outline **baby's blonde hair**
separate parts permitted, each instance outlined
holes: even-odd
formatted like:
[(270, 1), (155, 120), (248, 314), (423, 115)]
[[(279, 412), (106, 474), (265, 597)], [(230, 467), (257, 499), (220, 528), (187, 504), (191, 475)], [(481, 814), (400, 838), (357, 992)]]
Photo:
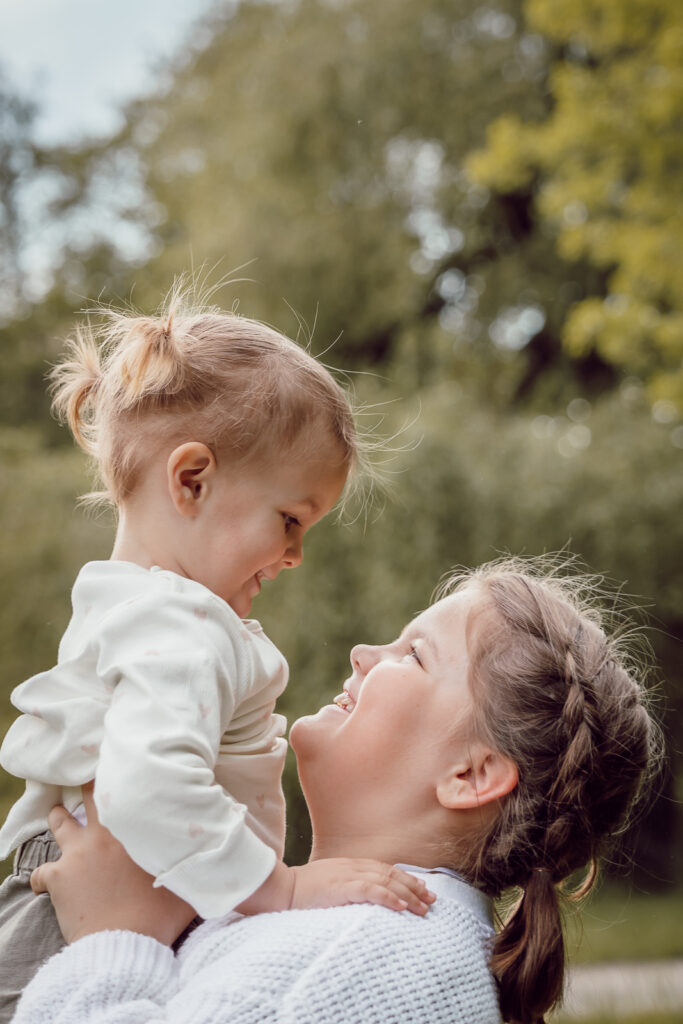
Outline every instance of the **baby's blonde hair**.
[(157, 316), (146, 316), (106, 308), (95, 312), (68, 342), (64, 359), (51, 371), (53, 410), (60, 419), (67, 422), (77, 443), (92, 457), (105, 490), (87, 496), (120, 504), (136, 487), (150, 454), (167, 445), (195, 439), (209, 446), (217, 457), (271, 459), (296, 448), (301, 457), (314, 451), (328, 451), (338, 465), (351, 471), (363, 456), (349, 397), (323, 365), (288, 337), (257, 321), (198, 304), (182, 286), (175, 286)]

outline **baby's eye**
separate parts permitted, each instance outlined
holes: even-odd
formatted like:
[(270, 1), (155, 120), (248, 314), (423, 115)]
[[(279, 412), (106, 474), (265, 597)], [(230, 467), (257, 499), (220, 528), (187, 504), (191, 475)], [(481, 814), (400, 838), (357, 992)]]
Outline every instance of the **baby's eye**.
[(296, 517), (283, 513), (283, 516), (285, 528), (285, 532), (288, 532), (292, 526), (299, 526), (301, 525), (299, 521)]

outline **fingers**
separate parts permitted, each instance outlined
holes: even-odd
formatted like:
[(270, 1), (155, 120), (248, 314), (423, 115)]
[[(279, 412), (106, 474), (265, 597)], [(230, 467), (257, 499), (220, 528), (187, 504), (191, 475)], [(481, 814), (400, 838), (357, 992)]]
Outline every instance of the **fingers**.
[(51, 870), (54, 862), (46, 862), (38, 867), (31, 873), (30, 880), (30, 885), (33, 892), (37, 895), (43, 893), (48, 892), (48, 886), (50, 879)]
[(346, 893), (348, 902), (353, 903), (370, 903), (388, 908), (399, 912), (407, 910), (419, 916), (424, 916), (429, 908), (428, 904), (422, 902), (406, 888), (402, 890), (387, 887), (378, 882), (364, 881), (349, 882)]
[(391, 872), (390, 885), (400, 886), (402, 885), (406, 887), (412, 895), (416, 896), (420, 901), (431, 905), (436, 900), (436, 895), (428, 889), (423, 879), (421, 879), (397, 867), (392, 867)]
[(94, 798), (94, 780), (82, 785), (82, 791), (83, 803), (85, 808), (87, 821), (88, 825), (99, 824), (99, 820)]
[[(348, 903), (371, 903), (375, 905), (383, 906), (389, 909), (400, 912), (409, 909), (409, 904), (393, 891), (380, 884), (367, 881), (360, 881), (348, 884)], [(426, 906), (421, 913), (426, 913)]]
[(367, 877), (355, 882), (355, 892), (364, 894), (357, 899), (352, 897), (351, 902), (370, 902), (397, 910), (407, 910), (419, 916), (424, 916), (437, 897), (427, 887), (423, 880), (399, 868), (379, 862), (368, 861), (363, 863), (362, 870)]
[(392, 875), (383, 886), (386, 890), (401, 901), (403, 908), (420, 916), (424, 916), (436, 898), (435, 894), (428, 890), (423, 881), (399, 869), (393, 869)]
[(392, 885), (385, 890), (391, 893), (396, 897), (405, 905), (402, 907), (417, 915), (424, 916), (435, 898), (434, 894), (430, 892), (424, 887), (420, 891), (415, 891), (408, 886), (404, 886), (399, 880), (395, 880)]
[(62, 853), (72, 837), (80, 832), (81, 826), (63, 806), (57, 805), (49, 812), (47, 820), (48, 824)]

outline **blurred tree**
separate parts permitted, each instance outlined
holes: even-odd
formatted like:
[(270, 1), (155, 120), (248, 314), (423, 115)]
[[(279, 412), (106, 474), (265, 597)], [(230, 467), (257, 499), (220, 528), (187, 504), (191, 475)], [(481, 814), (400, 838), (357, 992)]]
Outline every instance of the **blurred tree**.
[(0, 309), (5, 319), (17, 313), (23, 293), (23, 274), (20, 259), (20, 241), (23, 225), (20, 204), (20, 190), (34, 166), (35, 148), (31, 139), (31, 127), (35, 111), (33, 105), (13, 92), (2, 74), (0, 74)]
[[(418, 397), (423, 415), (403, 437), (421, 444), (398, 455), (388, 467), (393, 471), (392, 494), (380, 516), (371, 511), (347, 526), (325, 521), (309, 534), (303, 566), (264, 588), (253, 610), (290, 662), (292, 678), (280, 705), (289, 718), (313, 712), (330, 700), (348, 674), (348, 652), (355, 642), (388, 642), (426, 603), (441, 574), (458, 563), (472, 566), (506, 552), (532, 555), (569, 545), (593, 567), (624, 584), (623, 604), (654, 606), (652, 637), (660, 664), (667, 670), (659, 694), (669, 733), (672, 775), (680, 777), (683, 745), (682, 624), (683, 582), (679, 568), (683, 541), (683, 435), (652, 420), (641, 390), (630, 384), (598, 404), (575, 399), (557, 416), (496, 412), (484, 407), (452, 381), (424, 389)], [(73, 510), (74, 495), (88, 489), (81, 455), (71, 451), (44, 452), (35, 435), (7, 428), (0, 433), (0, 468), (12, 482), (12, 501), (0, 503), (0, 560), (5, 600), (1, 606), (0, 733), (14, 714), (7, 701), (13, 685), (54, 662), (57, 640), (68, 619), (69, 588), (83, 560), (108, 556), (112, 539), (111, 518), (97, 519)], [(658, 802), (637, 858), (651, 885), (681, 877), (680, 815), (672, 801)], [(291, 766), (288, 771), (291, 828), (290, 858), (306, 857), (306, 818)], [(19, 782), (0, 772), (0, 818), (21, 789)]]
[[(315, 330), (313, 344), (319, 351), (339, 337), (333, 358), (347, 367), (375, 368), (413, 388), (447, 374), (464, 375), (490, 399), (502, 404), (531, 394), (540, 382), (547, 400), (574, 386), (576, 361), (561, 354), (560, 325), (571, 303), (596, 289), (596, 273), (587, 263), (569, 267), (531, 216), (532, 192), (493, 197), (462, 172), (465, 155), (483, 142), (486, 123), (510, 109), (538, 118), (548, 109), (545, 85), (550, 49), (522, 25), (520, 0), (502, 0), (490, 7), (477, 0), (380, 0), (370, 5), (354, 0), (338, 4), (301, 0), (291, 4), (253, 2), (221, 7), (175, 64), (159, 94), (131, 106), (127, 128), (113, 147), (137, 155), (144, 179), (143, 211), (157, 250), (138, 283), (137, 297), (150, 303), (190, 261), (227, 271), (253, 259), (246, 271), (264, 285), (248, 312), (282, 326), (284, 297)], [(600, 362), (577, 360), (580, 380), (591, 383)]]
[(575, 355), (595, 350), (605, 361), (649, 380), (652, 397), (675, 402), (683, 410), (683, 263), (679, 257), (683, 225), (683, 190), (679, 182), (683, 159), (683, 9), (677, 0), (527, 0), (525, 10), (529, 28), (540, 34), (557, 53), (549, 81), (553, 102), (547, 116), (538, 122), (510, 113), (489, 126), (487, 148), (471, 156), (467, 165), (474, 179), (507, 197), (534, 186), (538, 211), (556, 238), (559, 254), (568, 261), (587, 259), (605, 274), (606, 293), (588, 296), (574, 306), (562, 328), (567, 350)]
[[(126, 238), (125, 223), (130, 211), (131, 181), (122, 190), (110, 189), (122, 162), (120, 155), (111, 156), (106, 143), (47, 148), (37, 144), (32, 136), (36, 107), (13, 90), (0, 73), (0, 346), (3, 362), (0, 378), (0, 422), (11, 425), (42, 423), (50, 440), (58, 436), (49, 418), (44, 379), (45, 371), (62, 347), (62, 339), (73, 327), (74, 311), (105, 290), (110, 297), (129, 294), (136, 259), (145, 253), (146, 231), (133, 228)], [(136, 195), (135, 217), (140, 217)]]
[[(614, 262), (600, 263), (588, 247), (564, 251), (563, 233), (544, 206), (545, 186), (573, 167), (570, 143), (553, 169), (504, 151), (497, 170), (512, 167), (513, 177), (484, 187), (464, 171), (467, 154), (484, 144), (486, 123), (512, 109), (521, 116), (520, 135), (546, 129), (562, 109), (561, 96), (547, 93), (547, 76), (567, 67), (598, 76), (598, 63), (521, 20), (520, 0), (419, 0), (244, 2), (220, 7), (168, 72), (158, 94), (131, 105), (125, 129), (109, 143), (42, 153), (36, 160), (55, 184), (45, 217), (62, 228), (62, 251), (50, 291), (0, 328), (4, 363), (0, 389), (0, 463), (13, 485), (0, 505), (1, 564), (6, 600), (0, 623), (3, 691), (53, 661), (55, 642), (68, 616), (68, 588), (83, 559), (107, 555), (112, 531), (71, 512), (75, 494), (87, 489), (78, 455), (53, 447), (59, 435), (49, 421), (42, 376), (71, 325), (73, 310), (98, 297), (121, 304), (131, 297), (142, 309), (154, 309), (176, 273), (205, 263), (217, 275), (256, 258), (241, 274), (259, 278), (258, 291), (240, 286), (246, 312), (291, 331), (298, 319), (284, 310), (281, 295), (312, 325), (314, 349), (323, 350), (342, 332), (330, 358), (345, 367), (376, 370), (384, 379), (359, 378), (359, 387), (377, 403), (409, 394), (422, 409), (414, 429), (418, 449), (397, 455), (394, 493), (378, 523), (314, 530), (303, 568), (264, 593), (256, 610), (292, 662), (292, 686), (285, 696), (289, 716), (309, 710), (336, 692), (352, 642), (391, 637), (426, 600), (439, 575), (454, 562), (474, 564), (502, 550), (532, 553), (566, 544), (649, 600), (656, 597), (669, 705), (680, 710), (682, 612), (680, 576), (683, 426), (652, 421), (641, 391), (633, 380), (603, 402), (592, 399), (617, 377), (604, 353), (581, 356), (559, 344), (566, 320), (613, 287)], [(576, 141), (578, 180), (605, 157), (599, 146), (590, 158)], [(664, 859), (676, 856), (672, 829), (657, 841)], [(572, 196), (561, 206), (580, 221), (584, 195)], [(633, 151), (634, 175), (660, 152)], [(676, 748), (681, 749), (680, 716), (670, 715)], [(237, 291), (225, 286), (216, 301), (228, 307)], [(301, 803), (293, 801), (292, 821), (304, 822)], [(17, 787), (3, 777), (5, 804)], [(605, 25), (613, 4), (604, 0)]]
[[(349, 368), (374, 368), (408, 390), (454, 375), (501, 407), (520, 400), (555, 403), (574, 391), (598, 390), (612, 384), (615, 376), (599, 355), (562, 352), (560, 339), (565, 319), (575, 302), (604, 291), (605, 272), (584, 259), (567, 261), (548, 233), (534, 203), (534, 179), (501, 193), (480, 186), (463, 169), (467, 154), (483, 144), (487, 122), (511, 109), (537, 121), (550, 110), (546, 82), (556, 51), (522, 23), (521, 0), (500, 0), (494, 8), (472, 0), (378, 0), (370, 6), (355, 0), (333, 5), (319, 0), (280, 4), (256, 1), (220, 5), (167, 70), (157, 94), (130, 105), (126, 128), (109, 142), (55, 151), (43, 157), (60, 178), (48, 210), (69, 238), (45, 311), (51, 319), (61, 301), (63, 314), (94, 296), (121, 303), (135, 287), (135, 304), (153, 309), (175, 275), (191, 265), (214, 268), (214, 277), (242, 264), (263, 286), (243, 309), (293, 333), (312, 331), (314, 350), (325, 350), (338, 339), (332, 359)], [(40, 323), (46, 319), (37, 308), (24, 326), (49, 357), (52, 351)], [(21, 415), (24, 388), (13, 386), (11, 406)], [(224, 289), (217, 298), (229, 306), (235, 293)]]
[[(497, 413), (483, 407), (454, 382), (444, 382), (420, 393), (421, 417), (411, 431), (422, 443), (395, 459), (393, 493), (381, 515), (346, 527), (324, 524), (312, 531), (302, 567), (264, 590), (256, 606), (257, 615), (291, 661), (291, 682), (282, 701), (290, 720), (328, 703), (349, 673), (348, 651), (357, 642), (388, 642), (426, 603), (441, 575), (456, 564), (473, 566), (507, 552), (531, 555), (568, 548), (623, 589), (618, 604), (642, 623), (651, 612), (649, 633), (659, 665), (649, 676), (655, 689), (657, 710), (667, 724), (670, 755), (665, 782), (670, 799), (654, 802), (635, 857), (647, 888), (681, 878), (681, 819), (670, 781), (681, 776), (683, 740), (682, 636), (683, 581), (679, 569), (683, 540), (683, 430), (653, 421), (642, 389), (632, 383), (596, 403), (574, 398), (560, 414)], [(291, 856), (301, 856), (306, 846), (292, 834)], [(298, 803), (292, 818), (298, 825), (305, 817)]]

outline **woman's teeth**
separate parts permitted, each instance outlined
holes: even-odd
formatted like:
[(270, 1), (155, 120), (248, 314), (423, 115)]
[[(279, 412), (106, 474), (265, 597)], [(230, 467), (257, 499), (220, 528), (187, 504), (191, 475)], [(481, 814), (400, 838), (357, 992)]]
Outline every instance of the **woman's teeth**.
[(351, 713), (355, 706), (356, 702), (346, 690), (339, 695), (335, 697), (333, 702), (341, 709), (347, 713)]

